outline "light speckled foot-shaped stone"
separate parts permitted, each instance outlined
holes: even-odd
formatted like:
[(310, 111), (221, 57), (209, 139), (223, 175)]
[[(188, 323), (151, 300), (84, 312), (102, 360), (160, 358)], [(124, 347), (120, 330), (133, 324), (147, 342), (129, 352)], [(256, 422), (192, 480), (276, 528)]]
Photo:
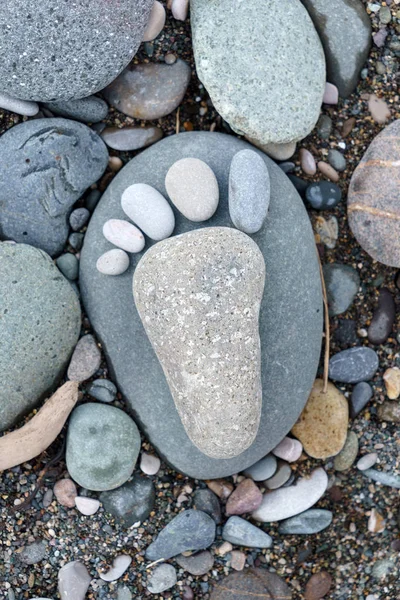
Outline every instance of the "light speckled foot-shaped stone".
[(263, 256), (254, 241), (245, 234), (236, 230), (222, 227), (214, 227), (189, 232), (156, 244), (143, 256), (136, 269), (133, 282), (134, 299), (145, 329), (162, 366), (183, 425), (191, 441), (207, 456), (223, 459), (238, 456), (251, 445), (257, 433), (260, 419), (262, 398), (260, 356), (259, 311), (264, 288), (265, 266)]

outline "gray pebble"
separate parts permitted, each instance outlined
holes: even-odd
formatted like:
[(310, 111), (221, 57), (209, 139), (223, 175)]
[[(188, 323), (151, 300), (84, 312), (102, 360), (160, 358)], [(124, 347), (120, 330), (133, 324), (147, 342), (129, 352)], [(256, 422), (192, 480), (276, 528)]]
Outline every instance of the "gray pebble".
[(187, 557), (183, 555), (179, 555), (175, 559), (179, 566), (192, 575), (199, 576), (207, 574), (212, 568), (214, 563), (214, 559), (212, 554), (207, 550), (195, 554)]
[(259, 548), (269, 548), (272, 544), (272, 538), (266, 533), (243, 518), (236, 516), (231, 516), (224, 526), (222, 533), (222, 538), (227, 541), (235, 545)]
[(350, 401), (350, 415), (353, 420), (364, 408), (373, 396), (373, 391), (370, 385), (366, 382), (362, 381), (357, 384), (353, 389)]
[(276, 471), (277, 467), (277, 462), (276, 457), (272, 455), (268, 455), (244, 471), (245, 475), (251, 478), (255, 481), (263, 481), (268, 479), (273, 476)]
[(119, 587), (117, 591), (117, 600), (132, 600), (132, 594), (129, 589), (128, 587), (124, 586), (123, 587)]
[(95, 96), (89, 96), (89, 97), (73, 100), (69, 100), (46, 103), (43, 105), (55, 114), (68, 118), (90, 123), (96, 123), (107, 117), (108, 111), (108, 105), (104, 100)]
[(75, 232), (69, 236), (68, 241), (69, 244), (74, 250), (79, 251), (82, 247), (84, 238), (84, 234)]
[(276, 473), (270, 478), (263, 483), (268, 489), (272, 490), (277, 489), (284, 485), (288, 481), (291, 476), (292, 472), (290, 465), (287, 463), (282, 461), (278, 461), (278, 467)]
[(333, 516), (331, 511), (322, 509), (311, 509), (281, 522), (278, 531), (282, 534), (315, 534), (327, 528), (331, 524)]
[(350, 266), (337, 263), (331, 263), (323, 265), (323, 272), (327, 291), (329, 310), (330, 316), (334, 316), (339, 315), (347, 311), (351, 306), (360, 286), (360, 278), (356, 270)]
[(62, 600), (84, 600), (91, 580), (91, 578), (85, 566), (80, 561), (74, 561), (68, 563), (61, 568), (58, 574), (58, 590)]
[(125, 527), (131, 527), (134, 523), (147, 521), (146, 520), (153, 509), (155, 501), (155, 489), (151, 479), (135, 475), (131, 480), (115, 490), (103, 492), (99, 498), (103, 505), (106, 512), (112, 514), (115, 519)]
[(57, 266), (66, 278), (72, 281), (76, 280), (78, 278), (79, 270), (79, 262), (75, 255), (71, 253), (66, 253), (57, 258), (56, 261)]
[(379, 366), (379, 358), (375, 351), (367, 347), (354, 347), (335, 354), (330, 360), (329, 365), (329, 377), (335, 381), (345, 383), (357, 383), (363, 381), (367, 381), (373, 378)]
[(155, 594), (159, 594), (171, 588), (176, 584), (177, 578), (176, 571), (174, 567), (169, 564), (165, 563), (156, 567), (149, 579), (147, 586), (147, 588), (151, 593)]
[(219, 500), (217, 496), (208, 488), (204, 489), (196, 490), (193, 497), (193, 505), (196, 509), (204, 512), (211, 516), (217, 524), (221, 523), (221, 509)]
[(340, 188), (335, 183), (323, 180), (321, 181), (312, 183), (308, 186), (305, 194), (307, 200), (311, 206), (313, 208), (317, 210), (324, 210), (333, 208), (342, 200), (342, 193)]
[(70, 380), (79, 382), (84, 381), (92, 377), (99, 368), (101, 363), (101, 354), (94, 338), (91, 334), (87, 334), (80, 339), (73, 353), (68, 370), (67, 375)]
[(328, 161), (331, 166), (337, 171), (341, 172), (345, 170), (346, 168), (346, 160), (342, 153), (339, 151), (335, 149), (330, 149), (328, 152)]
[(3, 92), (4, 93), (0, 93), (0, 107), (8, 111), (25, 116), (36, 116), (39, 112), (39, 107), (37, 103), (18, 99)]
[(318, 134), (321, 139), (325, 140), (329, 139), (332, 129), (332, 119), (327, 115), (322, 114), (319, 118), (319, 119), (316, 126)]
[(379, 345), (385, 343), (391, 333), (396, 316), (396, 309), (393, 296), (387, 288), (381, 288), (379, 296), (378, 305), (373, 314), (371, 322), (368, 329), (368, 339), (372, 344)]
[(359, 444), (357, 435), (353, 431), (349, 431), (344, 445), (341, 451), (335, 456), (334, 461), (334, 467), (336, 471), (345, 471), (351, 467), (354, 463), (356, 459), (358, 452)]
[(374, 469), (370, 468), (362, 471), (363, 475), (374, 481), (378, 482), (386, 486), (398, 489), (400, 489), (400, 476), (382, 471), (378, 471)]
[(378, 457), (376, 453), (370, 453), (363, 456), (358, 460), (357, 465), (357, 469), (361, 471), (366, 471), (364, 470), (370, 469), (376, 464)]
[(45, 542), (41, 541), (37, 541), (30, 544), (26, 546), (22, 552), (18, 556), (19, 560), (23, 563), (27, 565), (31, 565), (36, 564), (40, 562), (45, 558), (46, 554), (46, 546)]
[(53, 499), (53, 491), (52, 489), (48, 489), (45, 493), (43, 497), (42, 503), (44, 508), (48, 508), (50, 505)]
[(69, 220), (70, 224), (73, 231), (79, 231), (88, 221), (90, 217), (90, 211), (86, 208), (77, 208), (71, 212)]
[(85, 205), (87, 209), (91, 212), (93, 212), (97, 205), (101, 197), (101, 193), (98, 189), (94, 189), (89, 192), (85, 200)]
[(116, 396), (117, 390), (116, 386), (110, 381), (106, 379), (97, 379), (91, 383), (87, 390), (88, 394), (94, 398), (102, 402), (109, 403), (114, 401)]

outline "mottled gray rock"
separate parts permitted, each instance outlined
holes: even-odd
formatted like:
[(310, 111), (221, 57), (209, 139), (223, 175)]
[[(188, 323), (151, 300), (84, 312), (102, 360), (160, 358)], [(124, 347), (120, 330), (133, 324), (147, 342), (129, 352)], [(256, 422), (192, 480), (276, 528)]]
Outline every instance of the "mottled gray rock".
[(23, 244), (4, 243), (0, 243), (0, 288), (1, 308), (0, 331), (0, 431), (4, 430), (17, 422), (20, 417), (34, 407), (49, 393), (54, 390), (67, 365), (69, 358), (78, 339), (81, 321), (80, 306), (75, 292), (47, 254), (40, 250)]
[(331, 166), (337, 171), (341, 172), (345, 170), (346, 168), (346, 160), (342, 153), (339, 151), (335, 149), (330, 149), (328, 152), (328, 161)]
[(368, 383), (363, 381), (356, 384), (353, 389), (350, 401), (350, 416), (354, 419), (363, 409), (367, 404), (373, 395), (373, 391), (371, 387)]
[(88, 209), (84, 208), (78, 208), (74, 210), (70, 213), (69, 221), (70, 225), (73, 231), (78, 231), (86, 224), (90, 217), (90, 213)]
[(44, 106), (54, 113), (64, 117), (90, 123), (95, 123), (105, 119), (108, 113), (108, 104), (102, 99), (95, 96), (90, 96), (88, 97), (79, 99), (45, 103)]
[(362, 471), (362, 474), (374, 481), (386, 486), (398, 489), (400, 489), (400, 476), (387, 472), (382, 471), (378, 471), (372, 468)]
[[(318, 119), (325, 85), (325, 59), (320, 41), (309, 16), (299, 0), (283, 3), (279, 0), (265, 0), (261, 3), (257, 0), (223, 0), (211, 3), (206, 0), (191, 0), (191, 19), (194, 51), (197, 73), (207, 90), (217, 110), (235, 131), (263, 144), (292, 142), (304, 138), (313, 128)], [(264, 34), (273, 22), (273, 36)], [(248, 43), (249, 30), (253, 42)]]
[(348, 431), (346, 441), (341, 451), (335, 456), (334, 461), (334, 467), (336, 471), (345, 471), (351, 467), (354, 463), (356, 459), (358, 452), (359, 445), (358, 438), (356, 433), (352, 431)]
[(94, 398), (102, 402), (109, 403), (114, 401), (117, 391), (116, 386), (110, 381), (106, 379), (97, 379), (91, 383), (87, 390), (88, 394)]
[(13, 127), (0, 137), (0, 159), (2, 166), (0, 177), (0, 237), (40, 247), (52, 256), (61, 252), (68, 235), (68, 218), (71, 207), (89, 186), (100, 178), (107, 166), (108, 152), (102, 140), (84, 124), (63, 119), (38, 119), (25, 122)]
[(146, 559), (154, 561), (161, 558), (168, 559), (189, 550), (201, 550), (210, 547), (215, 540), (216, 526), (214, 520), (205, 513), (197, 510), (189, 509), (179, 514), (171, 520), (165, 528), (161, 530), (154, 542), (152, 542), (146, 551)]
[(68, 563), (61, 568), (58, 574), (58, 589), (61, 599), (62, 600), (85, 600), (86, 595), (91, 579), (91, 578), (85, 566), (80, 562), (74, 561), (69, 563)]
[(46, 543), (43, 541), (38, 541), (30, 544), (26, 546), (20, 554), (18, 554), (18, 557), (21, 562), (27, 565), (31, 565), (36, 564), (40, 562), (45, 558), (46, 554)]
[(120, 409), (103, 404), (87, 403), (80, 406), (73, 411), (69, 424), (67, 438), (66, 461), (69, 474), (79, 485), (90, 490), (99, 491), (114, 489), (125, 483), (132, 473), (139, 453), (141, 441), (139, 432), (133, 420)]
[[(126, 188), (134, 183), (147, 183), (165, 195), (165, 175), (172, 164), (186, 155), (206, 161), (217, 177), (220, 193), (219, 209), (206, 226), (232, 226), (228, 211), (228, 179), (231, 160), (237, 152), (251, 146), (233, 137), (218, 133), (192, 132), (166, 138), (138, 155), (121, 170), (108, 188), (91, 219), (80, 258), (80, 287), (87, 312), (105, 351), (114, 380), (159, 454), (177, 469), (200, 479), (216, 478), (240, 472), (263, 457), (278, 444), (294, 424), (303, 408), (315, 378), (320, 352), (323, 313), (319, 270), (313, 234), (303, 202), (285, 175), (273, 161), (256, 149), (267, 164), (271, 180), (271, 198), (268, 218), (260, 231), (253, 236), (263, 253), (268, 277), (260, 312), (260, 332), (262, 359), (263, 404), (259, 432), (253, 445), (238, 458), (223, 460), (209, 459), (190, 442), (178, 415), (163, 372), (144, 330), (132, 298), (132, 276), (141, 254), (131, 255), (130, 268), (120, 277), (106, 278), (96, 271), (96, 260), (110, 247), (102, 232), (104, 223), (111, 218), (125, 218), (121, 205), (121, 196)], [(189, 223), (175, 208), (175, 233), (180, 234), (205, 225)]]
[(193, 498), (193, 507), (210, 515), (218, 525), (221, 521), (221, 509), (219, 500), (215, 493), (208, 489), (201, 489), (195, 491)]
[(158, 127), (128, 127), (123, 128), (109, 127), (102, 131), (101, 136), (104, 142), (111, 148), (121, 151), (134, 151), (148, 146), (160, 140), (163, 134), (162, 129)]
[(232, 221), (237, 228), (249, 234), (255, 233), (261, 229), (267, 216), (270, 198), (270, 181), (267, 167), (262, 158), (255, 152), (251, 150), (244, 150), (237, 153), (234, 157), (230, 166), (229, 183), (229, 211)]
[(346, 312), (351, 306), (360, 286), (360, 278), (356, 270), (350, 266), (337, 263), (330, 263), (323, 266), (323, 272), (327, 291), (329, 310), (330, 316), (335, 316)]
[(262, 481), (268, 479), (273, 476), (276, 471), (277, 467), (277, 461), (275, 457), (271, 454), (266, 456), (256, 463), (247, 468), (244, 472), (244, 474), (250, 477), (255, 481)]
[(152, 5), (152, 0), (121, 0), (117, 3), (104, 2), (100, 11), (97, 0), (76, 0), (73, 11), (68, 3), (60, 3), (55, 0), (42, 0), (39, 10), (32, 11), (29, 0), (5, 0), (2, 4), (0, 19), (0, 29), (7, 32), (3, 39), (0, 50), (0, 90), (25, 100), (52, 101), (84, 98), (104, 87), (117, 76), (133, 57), (142, 39)]
[(301, 0), (309, 12), (320, 37), (324, 48), (327, 66), (327, 80), (337, 86), (341, 97), (346, 98), (354, 91), (358, 83), (360, 72), (368, 56), (371, 43), (371, 21), (362, 3), (358, 0)]
[(363, 381), (367, 381), (373, 378), (379, 366), (379, 358), (375, 351), (367, 347), (355, 347), (340, 352), (331, 357), (329, 364), (329, 377), (334, 380), (345, 383), (357, 383)]
[(206, 550), (191, 556), (186, 556), (180, 555), (176, 557), (176, 561), (178, 565), (191, 574), (197, 576), (205, 575), (212, 569), (214, 562), (213, 554)]
[[(147, 334), (163, 368), (181, 420), (191, 441), (207, 456), (218, 459), (232, 458), (239, 455), (251, 445), (258, 431), (262, 403), (260, 345), (258, 328), (259, 310), (264, 288), (265, 266), (263, 256), (257, 245), (250, 237), (232, 228), (210, 228), (193, 231), (165, 240), (150, 248), (138, 264), (133, 278), (133, 293), (136, 306)], [(194, 350), (185, 352), (186, 347)]]
[(69, 245), (75, 250), (79, 251), (82, 247), (84, 238), (84, 234), (75, 232), (69, 236), (68, 241)]
[(152, 594), (159, 594), (171, 588), (176, 584), (177, 578), (176, 570), (172, 565), (164, 563), (155, 568), (148, 581), (147, 588)]
[(59, 269), (64, 276), (68, 279), (72, 281), (76, 280), (78, 278), (79, 270), (79, 262), (75, 255), (71, 253), (67, 253), (62, 255), (56, 259), (56, 264)]
[(272, 538), (266, 533), (243, 518), (236, 516), (231, 516), (223, 527), (222, 534), (223, 539), (235, 545), (259, 548), (269, 548), (272, 544)]
[(131, 117), (144, 120), (154, 120), (169, 114), (177, 108), (182, 101), (190, 80), (191, 74), (190, 68), (185, 61), (178, 59), (174, 64), (170, 65), (158, 63), (151, 63), (135, 65), (133, 63), (103, 91), (103, 95), (110, 104), (118, 110)]
[(341, 201), (342, 197), (341, 189), (336, 184), (325, 180), (311, 183), (306, 189), (305, 194), (306, 199), (314, 210), (324, 210), (334, 208)]
[(308, 535), (317, 533), (327, 528), (331, 524), (333, 516), (331, 511), (322, 509), (311, 509), (289, 519), (282, 521), (279, 526), (278, 533), (292, 535), (303, 534)]
[(385, 343), (391, 333), (396, 317), (396, 308), (393, 296), (388, 288), (381, 288), (379, 295), (378, 304), (375, 310), (370, 324), (368, 330), (368, 340), (373, 344), (379, 345)]
[(102, 502), (105, 511), (111, 514), (121, 523), (126, 527), (131, 527), (134, 523), (145, 521), (154, 507), (155, 499), (155, 491), (153, 482), (148, 478), (138, 476), (134, 476), (132, 480), (115, 490), (103, 492), (100, 496), (100, 501)]
[(69, 379), (73, 381), (84, 381), (92, 377), (99, 368), (101, 363), (101, 354), (94, 338), (91, 334), (87, 334), (80, 339), (73, 353), (67, 374)]

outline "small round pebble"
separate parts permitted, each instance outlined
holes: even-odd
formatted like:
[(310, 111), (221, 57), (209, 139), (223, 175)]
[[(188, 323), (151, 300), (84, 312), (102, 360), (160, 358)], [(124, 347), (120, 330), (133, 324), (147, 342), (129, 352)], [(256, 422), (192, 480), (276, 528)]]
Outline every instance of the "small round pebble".
[(171, 53), (167, 53), (165, 56), (164, 60), (166, 64), (171, 65), (175, 63), (177, 59), (176, 55)]
[(363, 471), (364, 471), (373, 467), (376, 463), (378, 459), (378, 457), (377, 453), (370, 453), (363, 456), (358, 460), (357, 465), (356, 465), (358, 470)]
[(262, 494), (261, 492), (252, 479), (244, 479), (236, 488), (227, 500), (226, 509), (226, 515), (240, 515), (251, 512), (260, 506), (262, 499)]
[(142, 472), (148, 475), (155, 475), (160, 470), (161, 462), (159, 458), (153, 455), (143, 452), (141, 456), (140, 464), (140, 468)]
[(335, 85), (328, 82), (326, 82), (325, 87), (323, 98), (323, 103), (327, 104), (334, 105), (338, 103), (339, 95), (338, 89)]
[(331, 165), (324, 161), (319, 161), (317, 167), (318, 165), (318, 170), (328, 179), (336, 184), (339, 180), (339, 175), (338, 173)]
[(109, 169), (114, 172), (118, 172), (123, 166), (123, 162), (120, 158), (115, 156), (111, 156), (109, 159), (108, 164)]
[(217, 208), (219, 200), (219, 189), (217, 180), (211, 168), (203, 161), (199, 159), (190, 157), (181, 159), (175, 162), (168, 171), (165, 180), (165, 186), (168, 194), (171, 200), (178, 210), (188, 219), (195, 222), (200, 222), (208, 220), (215, 212)]
[(123, 193), (121, 200), (122, 209), (129, 218), (149, 237), (155, 241), (159, 241), (169, 237), (173, 232), (175, 225), (175, 219), (174, 214), (167, 200), (154, 188), (149, 185), (140, 183), (129, 186)]
[(244, 569), (246, 562), (246, 555), (242, 552), (237, 550), (233, 550), (231, 553), (231, 568), (235, 570), (236, 571), (241, 571)]
[(82, 233), (78, 233), (74, 232), (69, 236), (68, 241), (70, 245), (74, 250), (79, 251), (82, 247), (84, 238), (84, 234)]
[(166, 12), (164, 6), (157, 0), (155, 0), (152, 8), (147, 26), (143, 35), (143, 42), (153, 41), (161, 32), (164, 27), (166, 19)]
[(301, 167), (304, 173), (310, 176), (314, 176), (317, 170), (316, 162), (311, 152), (304, 148), (300, 149), (300, 161)]
[(345, 170), (346, 168), (346, 160), (342, 153), (335, 149), (330, 149), (328, 152), (328, 161), (331, 166), (337, 171), (341, 172)]
[(120, 275), (128, 269), (129, 265), (129, 256), (124, 250), (120, 249), (112, 249), (101, 255), (97, 261), (96, 266), (97, 270), (101, 273), (105, 275), (114, 276)]
[(71, 281), (75, 281), (78, 277), (79, 271), (79, 262), (75, 255), (71, 253), (66, 253), (57, 258), (56, 261), (57, 266), (65, 277)]
[(88, 221), (90, 217), (90, 211), (86, 208), (77, 208), (71, 212), (69, 220), (70, 224), (73, 231), (79, 231)]
[(149, 579), (149, 581), (147, 585), (147, 589), (153, 594), (160, 594), (165, 591), (171, 589), (175, 585), (177, 581), (177, 577), (175, 568), (169, 564), (165, 563), (156, 567)]
[(332, 123), (332, 119), (327, 115), (322, 114), (319, 119), (316, 126), (317, 131), (320, 138), (324, 140), (328, 140), (330, 136), (332, 129), (333, 124)]
[(276, 471), (277, 467), (277, 461), (275, 457), (271, 454), (263, 458), (253, 465), (247, 468), (243, 473), (255, 481), (263, 481), (268, 479), (273, 476)]
[(287, 463), (282, 461), (278, 461), (278, 467), (276, 473), (270, 478), (264, 482), (265, 487), (271, 490), (278, 489), (288, 482), (291, 476), (292, 472), (290, 465)]
[(185, 21), (187, 17), (189, 5), (189, 0), (172, 0), (171, 7), (172, 14), (174, 18), (178, 20)]
[(274, 449), (272, 452), (277, 457), (287, 461), (289, 463), (297, 461), (300, 457), (303, 451), (303, 447), (300, 441), (289, 437), (285, 437)]
[(333, 183), (326, 181), (321, 181), (319, 182), (314, 182), (308, 186), (305, 195), (307, 200), (314, 209), (319, 210), (323, 210), (333, 208), (338, 205), (342, 198), (342, 194), (340, 188)]
[(127, 221), (118, 219), (110, 219), (103, 225), (103, 235), (109, 242), (127, 252), (134, 253), (140, 252), (145, 247), (145, 238), (141, 231), (135, 226)]
[(88, 394), (92, 397), (102, 402), (109, 403), (114, 401), (117, 393), (117, 389), (113, 382), (106, 379), (97, 379), (91, 383), (87, 390)]
[(53, 489), (54, 494), (58, 502), (63, 506), (70, 508), (75, 508), (75, 500), (78, 495), (77, 489), (75, 483), (70, 479), (62, 479), (57, 481)]
[(82, 337), (78, 342), (72, 355), (67, 374), (68, 378), (72, 381), (76, 381), (80, 382), (88, 379), (93, 376), (95, 372), (99, 369), (101, 361), (101, 354), (94, 338), (90, 333)]
[(206, 550), (193, 555), (187, 557), (183, 555), (178, 555), (175, 559), (179, 566), (192, 575), (199, 576), (205, 575), (212, 569), (214, 564), (214, 560), (213, 556), (210, 552)]
[(82, 496), (77, 496), (75, 499), (75, 504), (80, 513), (86, 516), (90, 516), (95, 514), (98, 510), (100, 506), (100, 502), (96, 499)]
[(32, 565), (36, 564), (40, 562), (45, 558), (46, 554), (46, 543), (43, 541), (36, 541), (24, 547), (23, 551), (18, 555), (19, 560), (23, 563), (27, 565)]
[(354, 347), (340, 352), (332, 356), (329, 362), (329, 375), (331, 379), (343, 383), (357, 383), (363, 381), (368, 381), (373, 378), (379, 367), (379, 358), (376, 352), (370, 348), (366, 347)]
[(323, 598), (328, 592), (331, 589), (333, 581), (331, 575), (325, 571), (321, 571), (318, 573), (313, 574), (307, 583), (304, 596), (305, 600), (319, 600)]
[(129, 556), (124, 554), (120, 554), (114, 559), (113, 564), (110, 570), (104, 573), (100, 573), (100, 578), (104, 581), (110, 582), (119, 579), (123, 575), (130, 565), (133, 559)]

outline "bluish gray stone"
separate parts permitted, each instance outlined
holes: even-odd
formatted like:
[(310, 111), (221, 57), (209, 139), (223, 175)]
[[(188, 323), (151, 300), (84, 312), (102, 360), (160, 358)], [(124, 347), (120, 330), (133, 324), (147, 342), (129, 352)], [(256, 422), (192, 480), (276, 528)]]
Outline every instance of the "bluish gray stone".
[(329, 181), (322, 180), (322, 181), (311, 183), (307, 188), (305, 194), (306, 199), (314, 210), (324, 210), (333, 208), (341, 201), (342, 197), (341, 189), (336, 184)]
[(367, 347), (355, 347), (340, 352), (331, 357), (329, 364), (329, 377), (336, 381), (344, 383), (356, 383), (372, 379), (379, 367), (379, 358), (375, 351)]
[(102, 404), (87, 403), (80, 406), (74, 410), (70, 419), (67, 436), (66, 461), (69, 474), (80, 486), (93, 491), (105, 491), (117, 488), (126, 482), (133, 472), (139, 452), (141, 443), (139, 432), (134, 422), (128, 415), (118, 408)]
[(223, 539), (235, 545), (248, 547), (263, 548), (269, 548), (272, 544), (272, 538), (266, 533), (243, 518), (236, 516), (231, 516), (223, 527), (222, 536)]
[(72, 100), (62, 100), (55, 102), (45, 103), (45, 107), (55, 114), (68, 118), (84, 122), (93, 123), (98, 122), (107, 117), (108, 111), (108, 104), (102, 99), (95, 96), (89, 96), (89, 97)]
[(283, 521), (280, 523), (278, 531), (282, 534), (291, 534), (289, 535), (298, 534), (315, 534), (327, 528), (331, 524), (333, 516), (331, 511), (322, 509), (312, 509)]
[(3, 0), (0, 18), (0, 29), (3, 33), (0, 51), (0, 89), (18, 98), (48, 102), (84, 98), (102, 89), (117, 76), (133, 57), (142, 40), (152, 6), (153, 0), (120, 0), (116, 2), (103, 2), (100, 11), (98, 0), (76, 0), (73, 6), (68, 2), (61, 3), (57, 0), (42, 0), (38, 10), (33, 10), (29, 0)]
[[(178, 470), (198, 479), (218, 478), (242, 471), (262, 458), (277, 445), (292, 427), (303, 409), (314, 381), (320, 353), (322, 330), (322, 301), (319, 269), (311, 225), (302, 201), (281, 169), (261, 151), (255, 149), (267, 164), (271, 180), (271, 197), (268, 217), (262, 229), (252, 237), (258, 244), (264, 256), (268, 281), (264, 293), (260, 315), (263, 403), (259, 432), (251, 447), (236, 458), (220, 460), (208, 458), (191, 443), (179, 418), (163, 372), (144, 330), (132, 298), (132, 275), (142, 254), (132, 255), (129, 269), (120, 277), (106, 278), (96, 270), (96, 260), (111, 247), (101, 232), (104, 224), (109, 218), (126, 219), (121, 207), (121, 196), (125, 188), (135, 183), (147, 183), (167, 197), (164, 182), (167, 171), (174, 162), (188, 155), (205, 161), (217, 176), (220, 193), (220, 201), (215, 215), (206, 224), (189, 222), (173, 207), (176, 223), (174, 233), (178, 234), (205, 226), (232, 226), (228, 210), (228, 179), (231, 160), (238, 151), (251, 147), (245, 142), (224, 134), (204, 132), (191, 132), (168, 137), (138, 155), (120, 171), (106, 191), (90, 221), (80, 259), (80, 286), (87, 313), (105, 352), (115, 382), (158, 453)], [(146, 249), (153, 243), (147, 240)]]
[(392, 473), (381, 471), (372, 468), (360, 472), (370, 479), (383, 485), (394, 488), (400, 489), (400, 476)]
[(201, 511), (190, 509), (182, 512), (172, 519), (168, 524), (158, 535), (155, 541), (150, 544), (146, 551), (146, 557), (148, 560), (155, 561), (161, 558), (168, 559), (189, 550), (195, 551), (205, 549), (212, 545), (215, 539), (216, 527), (214, 520), (208, 515)]
[(275, 143), (280, 144), (301, 140), (310, 133), (318, 119), (326, 80), (325, 59), (321, 43), (309, 16), (299, 0), (284, 2), (280, 0), (245, 0), (221, 0), (211, 3), (207, 0), (191, 0), (191, 21), (194, 52), (197, 74), (207, 90), (217, 111), (236, 132), (257, 140), (261, 144)]
[(45, 558), (46, 554), (46, 543), (43, 541), (38, 541), (30, 544), (26, 546), (20, 554), (18, 554), (18, 557), (21, 562), (27, 565), (31, 565), (36, 564), (40, 562)]
[(356, 384), (353, 389), (350, 401), (350, 416), (354, 419), (364, 408), (373, 396), (373, 391), (370, 385), (366, 382), (363, 381)]
[(116, 396), (117, 390), (116, 386), (110, 381), (106, 379), (97, 379), (91, 383), (87, 390), (88, 394), (94, 398), (102, 402), (109, 403), (114, 401)]
[(66, 253), (57, 258), (56, 261), (57, 266), (64, 276), (68, 279), (72, 281), (76, 280), (78, 278), (79, 270), (79, 262), (75, 255), (71, 253)]
[(22, 123), (8, 130), (0, 137), (0, 159), (2, 166), (0, 176), (0, 237), (32, 245), (40, 248), (52, 256), (59, 254), (64, 247), (68, 234), (68, 217), (72, 206), (89, 186), (100, 178), (108, 165), (108, 153), (105, 145), (99, 137), (84, 124), (64, 119), (38, 119)]
[(151, 479), (135, 475), (131, 480), (115, 490), (102, 492), (99, 498), (104, 507), (105, 511), (113, 515), (116, 520), (127, 528), (132, 526), (135, 522), (145, 522), (154, 507), (155, 499), (155, 490), (154, 485)]
[(312, 19), (323, 44), (327, 66), (327, 81), (337, 86), (341, 97), (346, 98), (354, 91), (358, 83), (360, 72), (368, 56), (371, 43), (371, 21), (362, 3), (358, 0), (302, 0)]
[(69, 236), (68, 241), (68, 242), (73, 249), (79, 251), (82, 247), (84, 238), (84, 234), (82, 233), (78, 233), (74, 232)]
[(331, 166), (337, 171), (341, 172), (345, 170), (346, 168), (346, 160), (342, 153), (339, 151), (335, 149), (329, 149), (328, 154), (328, 161)]
[(210, 489), (206, 488), (207, 489), (200, 489), (195, 491), (193, 498), (193, 507), (210, 515), (218, 525), (221, 521), (221, 508), (220, 503), (218, 498)]
[(175, 585), (177, 578), (176, 569), (170, 564), (165, 563), (156, 567), (150, 577), (147, 585), (147, 589), (153, 594), (159, 594), (169, 589)]
[(74, 291), (47, 254), (42, 251), (27, 245), (4, 242), (0, 244), (0, 301), (1, 305), (0, 334), (0, 432), (17, 422), (20, 417), (31, 410), (45, 397), (54, 390), (66, 367), (70, 356), (77, 342), (81, 324), (81, 313), (78, 299)]
[(372, 319), (368, 328), (368, 340), (373, 344), (377, 345), (385, 343), (391, 333), (396, 317), (396, 307), (393, 296), (389, 289), (385, 288), (381, 288), (379, 295), (378, 304), (373, 314)]
[(276, 471), (277, 467), (277, 460), (274, 455), (270, 454), (263, 458), (253, 465), (247, 468), (244, 472), (245, 475), (251, 478), (255, 481), (263, 481), (268, 479), (274, 475)]
[(337, 263), (328, 263), (323, 266), (323, 271), (326, 287), (328, 300), (329, 312), (330, 316), (334, 316), (339, 315), (347, 311), (351, 306), (360, 286), (360, 278), (356, 270), (350, 266)]
[(69, 218), (69, 222), (71, 227), (74, 231), (78, 231), (86, 224), (90, 217), (90, 211), (86, 208), (77, 208), (72, 211)]
[(230, 167), (229, 180), (229, 213), (233, 223), (238, 229), (248, 234), (255, 233), (261, 229), (267, 216), (270, 198), (270, 180), (267, 167), (261, 156), (254, 151), (245, 149), (239, 152), (234, 156)]

